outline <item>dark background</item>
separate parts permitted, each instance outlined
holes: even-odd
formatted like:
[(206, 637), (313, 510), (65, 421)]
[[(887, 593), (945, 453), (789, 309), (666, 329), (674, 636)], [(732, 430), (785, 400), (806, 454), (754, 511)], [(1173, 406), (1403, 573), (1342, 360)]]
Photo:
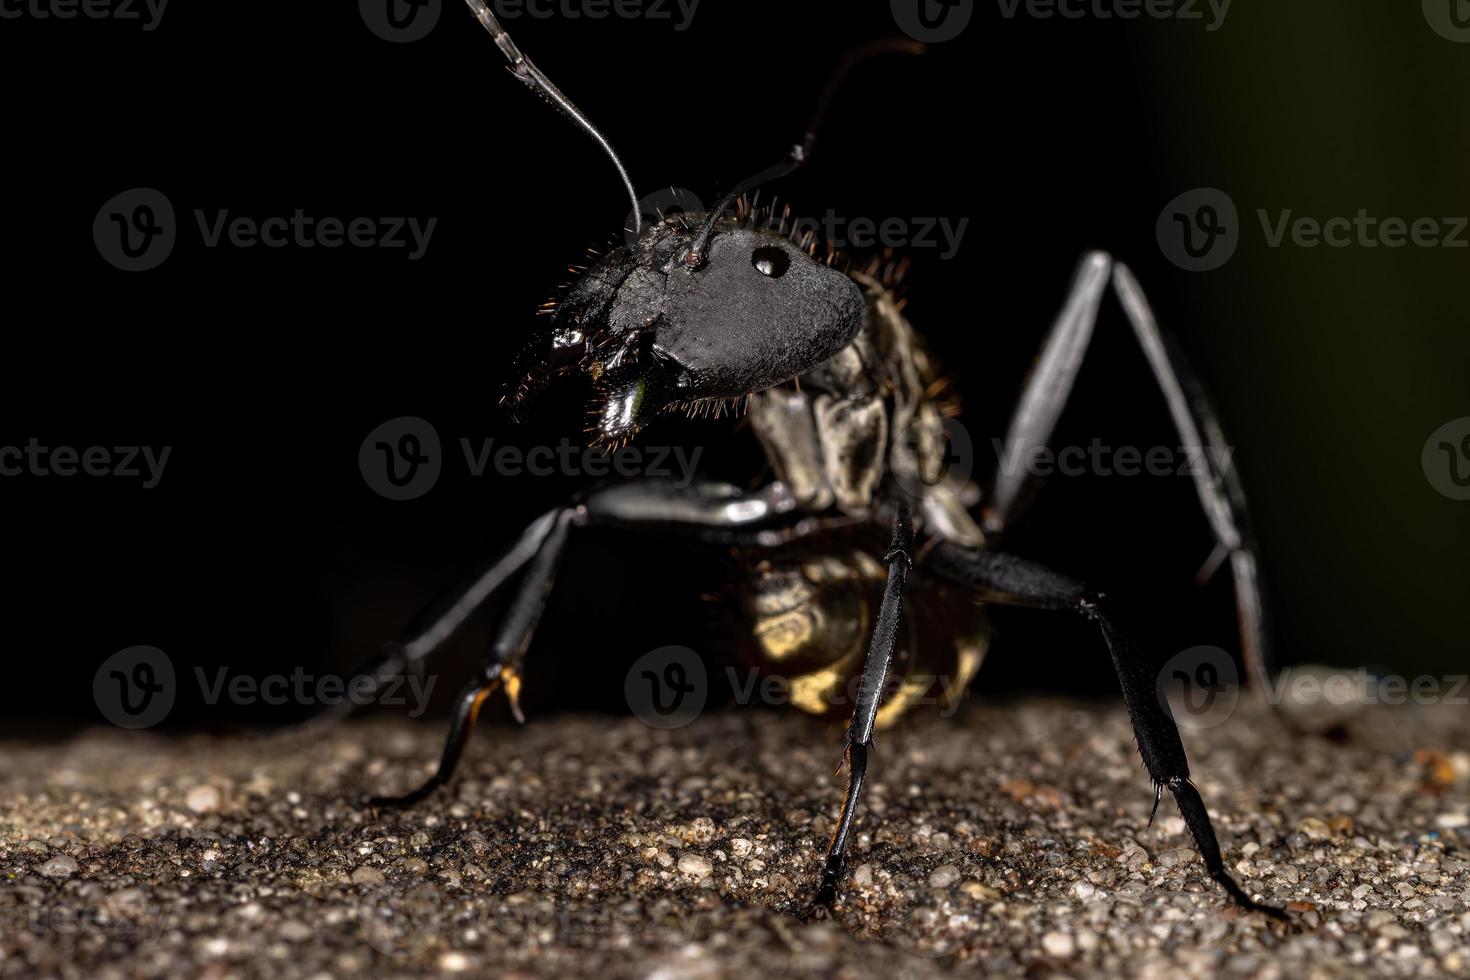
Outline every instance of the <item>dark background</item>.
[[(183, 675), (224, 664), (254, 674), (348, 668), (384, 640), (475, 557), (501, 545), (580, 483), (564, 478), (469, 478), (457, 451), (460, 436), (528, 446), (577, 436), (580, 391), (568, 389), (528, 426), (508, 426), (496, 404), (509, 362), (567, 263), (619, 230), (629, 207), (613, 172), (588, 140), (507, 77), (496, 49), (457, 0), (425, 39), (393, 45), (369, 32), (354, 3), (169, 6), (155, 31), (117, 21), (0, 20), (7, 110), (6, 351), (0, 395), (0, 445), (171, 445), (173, 454), (158, 488), (112, 478), (0, 478), (8, 718), (95, 722), (91, 675), (110, 653), (138, 643), (163, 648)], [(1237, 4), (1214, 33), (1199, 21), (1006, 18), (982, 1), (965, 33), (922, 58), (883, 61), (853, 79), (831, 114), (812, 166), (777, 189), (804, 214), (971, 219), (957, 257), (914, 249), (908, 312), (959, 385), (982, 468), (1082, 251), (1104, 247), (1130, 262), (1214, 394), (1250, 495), (1270, 586), (1280, 660), (1444, 673), (1464, 670), (1470, 505), (1437, 494), (1419, 466), (1428, 434), (1470, 411), (1465, 250), (1267, 247), (1254, 211), (1414, 217), (1470, 215), (1466, 96), (1470, 47), (1437, 36), (1416, 4)], [(824, 79), (847, 48), (897, 31), (887, 4), (703, 1), (686, 32), (663, 20), (508, 20), (515, 38), (614, 141), (643, 194), (673, 183), (711, 199), (795, 141)], [(1189, 585), (1211, 544), (1184, 479), (1054, 479), (1009, 547), (1154, 602), (1153, 641), (1163, 653), (1206, 642), (1235, 647), (1228, 588)], [(533, 706), (616, 705), (624, 667), (643, 651), (672, 642), (709, 650), (717, 563), (592, 532), (577, 541), (528, 670)], [(1111, 309), (1058, 441), (1174, 446), (1140, 356)], [(203, 248), (193, 209), (252, 216), (438, 217), (427, 257), (410, 263), (403, 250)], [(988, 689), (1111, 690), (1106, 654), (1083, 626), (1011, 613), (980, 682)], [(415, 502), (388, 502), (367, 488), (356, 464), (360, 442), (380, 422), (407, 414), (431, 420), (451, 453), (438, 486)], [(1233, 260), (1214, 273), (1184, 273), (1162, 255), (1153, 228), (1166, 202), (1200, 185), (1226, 188), (1242, 211), (1243, 241)], [(90, 229), (104, 201), (133, 186), (161, 189), (180, 216), (179, 245), (159, 269), (124, 274), (101, 259)], [(744, 460), (749, 438), (706, 424), (656, 426), (649, 440), (706, 446), (706, 459)], [(457, 640), (440, 688), (454, 690), (486, 641), (487, 622)], [(174, 722), (258, 720), (245, 708), (203, 709), (184, 700)]]

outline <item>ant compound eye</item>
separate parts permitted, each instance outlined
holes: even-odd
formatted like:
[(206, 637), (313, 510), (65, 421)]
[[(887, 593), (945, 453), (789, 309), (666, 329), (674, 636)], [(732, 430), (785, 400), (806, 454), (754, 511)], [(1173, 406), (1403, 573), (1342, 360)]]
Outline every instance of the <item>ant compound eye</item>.
[(755, 250), (752, 256), (752, 265), (761, 274), (771, 278), (779, 278), (786, 272), (790, 264), (790, 259), (786, 252), (778, 247), (772, 246), (767, 246)]

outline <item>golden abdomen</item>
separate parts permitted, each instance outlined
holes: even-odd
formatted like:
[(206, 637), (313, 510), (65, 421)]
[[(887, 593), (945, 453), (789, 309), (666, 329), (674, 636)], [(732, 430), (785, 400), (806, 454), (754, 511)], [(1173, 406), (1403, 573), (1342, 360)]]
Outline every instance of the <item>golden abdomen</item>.
[[(850, 717), (854, 708), (857, 688), (886, 577), (886, 568), (866, 551), (849, 548), (823, 552), (810, 548), (789, 548), (749, 565), (750, 580), (742, 594), (743, 611), (754, 629), (754, 667), (785, 680), (792, 705), (819, 716)], [(981, 608), (967, 597), (955, 596), (916, 575), (910, 578), (888, 689), (876, 721), (884, 729), (911, 707), (922, 705), (953, 706), (981, 665), (989, 634)]]

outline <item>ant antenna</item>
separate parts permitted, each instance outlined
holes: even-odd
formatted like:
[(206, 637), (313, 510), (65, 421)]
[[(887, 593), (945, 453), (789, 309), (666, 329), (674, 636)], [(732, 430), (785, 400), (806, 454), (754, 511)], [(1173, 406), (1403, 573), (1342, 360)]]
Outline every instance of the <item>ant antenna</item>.
[(889, 38), (864, 45), (848, 53), (827, 83), (809, 119), (803, 141), (792, 146), (787, 157), (738, 183), (708, 214), (682, 261), (691, 271), (703, 265), (709, 240), (719, 219), (740, 196), (768, 182), (792, 174), (809, 160), (825, 117), (840, 88), (854, 69), (875, 57), (886, 54), (920, 55), (927, 51), (927, 46), (917, 41)]
[(535, 91), (598, 142), (615, 166), (633, 203), (634, 234), (641, 233), (642, 218), (640, 202), (626, 169), (608, 140), (599, 130), (551, 81), (530, 59), (525, 56), (500, 24), (484, 0), (464, 0), (489, 33), (497, 46), (510, 63), (510, 69), (517, 79)]

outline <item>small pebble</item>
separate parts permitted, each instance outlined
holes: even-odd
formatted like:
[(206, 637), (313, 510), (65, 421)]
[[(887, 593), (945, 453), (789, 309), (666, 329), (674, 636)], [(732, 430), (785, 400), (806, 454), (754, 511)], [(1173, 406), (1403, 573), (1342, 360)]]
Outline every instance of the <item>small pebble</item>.
[(450, 951), (441, 955), (438, 960), (438, 968), (445, 972), (463, 972), (469, 969), (471, 965), (469, 958), (464, 954), (456, 951)]
[(50, 859), (41, 865), (40, 873), (48, 877), (59, 878), (65, 878), (77, 873), (79, 869), (77, 862), (69, 856), (62, 855)]
[(960, 880), (960, 870), (954, 864), (945, 864), (935, 869), (928, 878), (928, 885), (933, 888), (948, 888)]
[(382, 872), (376, 868), (369, 866), (360, 866), (351, 873), (351, 881), (357, 885), (374, 885), (383, 884), (386, 879)]
[(1071, 958), (1075, 953), (1075, 941), (1071, 935), (1057, 931), (1052, 931), (1045, 934), (1042, 938), (1042, 945), (1047, 954), (1056, 958)]
[(677, 867), (679, 871), (696, 879), (703, 879), (708, 877), (712, 874), (713, 866), (709, 860), (701, 855), (687, 853), (680, 856)]
[(1316, 817), (1306, 817), (1298, 823), (1297, 830), (1312, 839), (1324, 839), (1331, 836), (1331, 829), (1326, 822)]
[(195, 813), (202, 814), (216, 812), (221, 806), (221, 793), (215, 786), (203, 784), (189, 788), (185, 798), (185, 803), (188, 808)]

